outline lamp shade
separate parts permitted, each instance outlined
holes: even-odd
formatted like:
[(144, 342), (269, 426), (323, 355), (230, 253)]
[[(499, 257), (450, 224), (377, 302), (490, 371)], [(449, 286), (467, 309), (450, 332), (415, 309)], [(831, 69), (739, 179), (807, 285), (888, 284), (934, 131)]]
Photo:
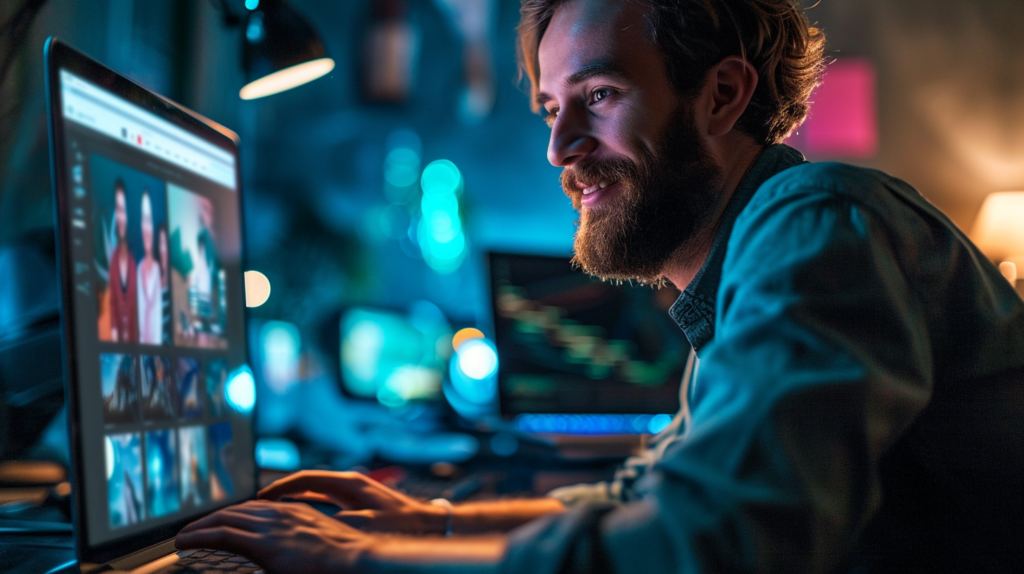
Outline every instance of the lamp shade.
[(987, 196), (977, 217), (971, 234), (973, 241), (989, 258), (997, 262), (1011, 260), (1024, 260), (1024, 192), (997, 192)]
[(290, 89), (323, 76), (334, 68), (334, 61), (327, 56), (324, 46), (318, 34), (304, 19), (281, 0), (261, 0), (258, 9), (249, 13), (245, 28), (242, 54), (246, 83), (240, 92), (241, 99), (255, 99)]

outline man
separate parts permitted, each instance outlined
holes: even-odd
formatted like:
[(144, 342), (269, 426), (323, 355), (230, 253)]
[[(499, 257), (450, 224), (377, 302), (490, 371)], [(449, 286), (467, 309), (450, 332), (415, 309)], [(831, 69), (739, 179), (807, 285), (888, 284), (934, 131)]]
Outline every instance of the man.
[[(630, 466), (612, 483), (549, 499), (471, 504), (448, 508), (413, 501), (354, 473), (301, 473), (263, 489), (261, 499), (201, 519), (179, 534), (179, 547), (224, 547), (248, 556), (271, 571), (648, 572), (1017, 571), (1021, 570), (1024, 377), (1024, 305), (1013, 289), (953, 225), (906, 184), (877, 172), (834, 164), (813, 165), (779, 142), (800, 123), (822, 67), (823, 37), (788, 0), (524, 0), (520, 33), (524, 68), (552, 129), (547, 158), (563, 168), (562, 185), (580, 213), (575, 259), (589, 272), (605, 277), (673, 282), (683, 293), (671, 311), (701, 361), (675, 422), (645, 459)], [(506, 530), (531, 520), (510, 534), (457, 538), (378, 536), (367, 531), (478, 532)], [(284, 496), (325, 500), (347, 509), (331, 519), (301, 504), (272, 503)]]
[(136, 263), (129, 247), (127, 237), (128, 220), (126, 194), (123, 181), (119, 177), (115, 183), (115, 221), (117, 232), (117, 244), (109, 261), (108, 304), (110, 315), (110, 341), (126, 343), (138, 342), (137, 279)]

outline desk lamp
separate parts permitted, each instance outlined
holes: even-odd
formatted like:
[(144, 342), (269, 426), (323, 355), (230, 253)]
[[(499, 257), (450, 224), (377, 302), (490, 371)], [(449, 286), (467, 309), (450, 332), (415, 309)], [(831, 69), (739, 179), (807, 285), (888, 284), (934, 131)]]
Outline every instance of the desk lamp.
[(288, 90), (316, 79), (330, 72), (336, 63), (327, 56), (323, 43), (314, 29), (282, 0), (246, 0), (245, 5), (249, 12), (245, 18), (242, 55), (246, 84), (241, 89), (239, 95), (244, 100), (256, 99)]
[(977, 246), (992, 260), (999, 263), (1000, 271), (1015, 286), (1017, 278), (1024, 269), (1024, 192), (996, 192), (987, 196), (976, 219), (971, 235)]

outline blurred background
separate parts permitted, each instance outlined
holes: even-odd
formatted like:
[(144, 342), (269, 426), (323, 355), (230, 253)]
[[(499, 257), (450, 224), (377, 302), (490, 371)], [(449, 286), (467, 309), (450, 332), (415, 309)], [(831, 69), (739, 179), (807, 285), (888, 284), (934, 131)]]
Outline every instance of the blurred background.
[[(247, 268), (261, 273), (271, 288), (266, 301), (250, 310), (250, 346), (260, 399), (257, 410), (260, 466), (284, 470), (313, 465), (344, 467), (382, 461), (416, 464), (463, 460), (480, 451), (509, 455), (519, 449), (515, 434), (473, 435), (473, 423), (497, 412), (493, 311), (486, 253), (569, 255), (575, 215), (557, 182), (559, 171), (545, 161), (548, 129), (531, 111), (514, 61), (518, 0), (48, 0), (11, 0), (0, 3), (0, 22), (5, 22), (0, 63), (0, 248), (37, 244), (38, 256), (8, 255), (0, 301), (0, 329), (10, 337), (22, 327), (52, 320), (57, 306), (52, 264), (53, 222), (43, 83), (43, 43), (48, 36), (58, 36), (111, 68), (237, 132), (241, 138)], [(978, 218), (991, 193), (1024, 191), (1024, 4), (1017, 0), (820, 0), (807, 13), (828, 37), (831, 65), (805, 124), (790, 141), (812, 160), (835, 160), (878, 168), (909, 182), (980, 242), (998, 263), (1024, 254), (1018, 246)], [(306, 26), (335, 66), (324, 76), (288, 91), (244, 100), (239, 93), (259, 64), (253, 46), (273, 40), (272, 11), (283, 6)], [(657, 432), (668, 420), (650, 408), (623, 422), (577, 418), (522, 422), (532, 430)], [(59, 416), (41, 445), (28, 456), (61, 459)], [(995, 209), (1011, 226), (1024, 227), (1024, 217), (1012, 207)], [(462, 363), (455, 350), (470, 343)]]

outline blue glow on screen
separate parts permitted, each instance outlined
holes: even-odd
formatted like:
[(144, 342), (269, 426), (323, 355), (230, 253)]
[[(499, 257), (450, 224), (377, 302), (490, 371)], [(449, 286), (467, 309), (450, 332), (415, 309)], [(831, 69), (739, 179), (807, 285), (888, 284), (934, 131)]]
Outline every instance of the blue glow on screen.
[(648, 431), (652, 434), (658, 434), (667, 427), (672, 421), (672, 417), (666, 414), (660, 414), (653, 417), (648, 424)]
[(519, 430), (532, 433), (590, 435), (615, 434), (657, 434), (671, 423), (672, 417), (667, 414), (614, 415), (610, 414), (532, 414), (518, 416), (515, 422)]

